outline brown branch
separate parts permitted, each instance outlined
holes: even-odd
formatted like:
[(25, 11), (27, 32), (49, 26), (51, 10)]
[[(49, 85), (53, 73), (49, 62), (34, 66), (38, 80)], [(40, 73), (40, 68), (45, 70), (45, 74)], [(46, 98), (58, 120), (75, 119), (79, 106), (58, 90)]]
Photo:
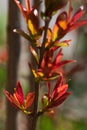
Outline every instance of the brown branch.
[[(13, 29), (17, 27), (19, 27), (19, 22), (20, 18), (18, 13), (18, 9), (13, 0), (9, 0), (8, 3), (8, 18), (7, 33), (7, 40), (8, 52), (8, 56), (7, 71), (7, 86), (6, 86), (8, 91), (10, 91), (12, 93), (17, 81), (17, 69), (19, 60), (20, 50), (20, 39), (18, 35), (14, 33), (13, 34)], [(6, 115), (7, 113), (6, 118), (7, 116), (6, 121), (6, 130), (16, 130), (16, 117), (17, 113), (16, 109), (14, 109), (7, 101), (6, 112), (7, 112)]]

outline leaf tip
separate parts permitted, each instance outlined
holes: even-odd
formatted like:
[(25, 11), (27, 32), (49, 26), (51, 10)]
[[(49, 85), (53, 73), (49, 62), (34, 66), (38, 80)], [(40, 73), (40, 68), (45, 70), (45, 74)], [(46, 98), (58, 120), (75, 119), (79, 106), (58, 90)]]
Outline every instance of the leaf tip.
[(81, 10), (84, 10), (84, 6), (82, 4), (80, 7)]
[(13, 32), (16, 33), (16, 29), (13, 29)]

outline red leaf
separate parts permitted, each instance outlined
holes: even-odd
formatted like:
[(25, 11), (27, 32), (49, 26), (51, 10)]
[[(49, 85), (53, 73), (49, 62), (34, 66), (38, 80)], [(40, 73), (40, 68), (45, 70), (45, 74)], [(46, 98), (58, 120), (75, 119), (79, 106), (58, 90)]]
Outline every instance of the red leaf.
[(61, 75), (58, 79), (58, 80), (53, 90), (52, 95), (52, 99), (56, 96), (58, 96), (58, 92), (57, 91), (58, 87), (62, 85), (62, 80), (63, 80)]
[(60, 49), (53, 63), (54, 64), (58, 64), (60, 62), (63, 55), (62, 53), (62, 49)]
[(20, 10), (26, 19), (27, 15), (27, 10), (21, 5), (20, 1), (16, 0), (14, 0)]
[(35, 93), (33, 92), (31, 92), (27, 94), (25, 102), (25, 109), (26, 109), (31, 106), (33, 102), (35, 97)]
[(54, 107), (58, 106), (64, 102), (67, 97), (72, 93), (70, 92), (66, 92), (64, 95), (57, 100), (53, 102), (52, 103), (52, 107)]
[(15, 97), (12, 97), (14, 96), (10, 94), (7, 90), (3, 90), (3, 91), (6, 96), (8, 100), (12, 105), (13, 106), (18, 109), (20, 108), (20, 103), (19, 105), (18, 99), (17, 101)]
[(13, 96), (6, 90), (3, 90), (4, 93), (8, 99), (11, 104), (12, 102)]
[(64, 84), (64, 85), (58, 87), (57, 92), (58, 90), (58, 95), (57, 99), (58, 99), (63, 95), (65, 94), (68, 88), (68, 84)]
[(78, 22), (77, 22), (73, 25), (69, 27), (68, 32), (73, 30), (74, 29), (75, 29), (86, 24), (87, 24), (87, 20), (83, 20)]
[(55, 67), (56, 69), (57, 65), (59, 67), (69, 63), (76, 62), (75, 60), (64, 60), (66, 61), (62, 61), (58, 63)]
[(81, 8), (76, 12), (72, 18), (70, 25), (74, 24), (74, 23), (82, 17), (85, 12), (83, 9), (84, 8), (79, 7)]
[(24, 96), (22, 88), (20, 82), (18, 82), (15, 89), (15, 93), (14, 93), (16, 97), (20, 103), (20, 105), (23, 105), (24, 101)]

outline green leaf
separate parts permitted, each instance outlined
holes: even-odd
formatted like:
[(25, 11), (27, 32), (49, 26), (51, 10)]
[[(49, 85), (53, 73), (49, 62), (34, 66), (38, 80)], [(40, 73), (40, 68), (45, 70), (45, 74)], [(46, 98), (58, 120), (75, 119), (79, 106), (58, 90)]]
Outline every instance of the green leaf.
[(53, 46), (62, 47), (68, 47), (70, 45), (68, 43), (62, 42), (60, 43), (53, 44), (55, 45)]
[(62, 47), (68, 47), (69, 46), (69, 42), (71, 42), (71, 38), (70, 40), (65, 40), (60, 42), (56, 41), (53, 45), (53, 46)]
[(55, 79), (59, 77), (60, 75), (61, 74), (56, 74), (48, 78), (45, 78), (45, 77), (41, 80), (46, 81), (50, 81)]
[(19, 29), (14, 29), (13, 32), (17, 33), (24, 37), (26, 39), (30, 41), (30, 42), (34, 42), (34, 41), (28, 34), (23, 31)]

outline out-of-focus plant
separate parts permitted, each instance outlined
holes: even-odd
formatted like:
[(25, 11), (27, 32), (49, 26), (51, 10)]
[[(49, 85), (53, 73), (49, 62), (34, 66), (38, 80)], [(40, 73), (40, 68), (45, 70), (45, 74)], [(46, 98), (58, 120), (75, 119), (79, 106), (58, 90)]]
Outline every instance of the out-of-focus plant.
[[(14, 29), (13, 31), (21, 35), (26, 38), (29, 42), (29, 46), (30, 54), (31, 52), (36, 63), (35, 67), (30, 61), (28, 62), (29, 66), (30, 69), (34, 77), (35, 86), (31, 86), (36, 90), (33, 92), (29, 92), (25, 99), (23, 93), (22, 88), (19, 82), (18, 82), (13, 94), (11, 94), (6, 90), (4, 90), (4, 93), (7, 97), (11, 104), (17, 108), (18, 109), (20, 109), (29, 116), (31, 117), (32, 121), (31, 126), (31, 130), (36, 130), (37, 118), (46, 112), (51, 113), (49, 114), (53, 113), (53, 109), (63, 103), (67, 97), (71, 94), (71, 92), (67, 92), (68, 88), (68, 84), (63, 66), (69, 63), (74, 62), (76, 61), (74, 60), (62, 60), (63, 55), (62, 51), (62, 47), (68, 47), (71, 40), (71, 39), (62, 40), (62, 39), (66, 34), (75, 29), (85, 24), (87, 24), (87, 20), (79, 20), (84, 14), (85, 12), (83, 6), (80, 7), (74, 15), (73, 15), (72, 11), (73, 11), (72, 5), (70, 0), (69, 3), (69, 9), (66, 13), (66, 10), (59, 14), (54, 24), (53, 29), (49, 26), (54, 14), (60, 9), (67, 5), (68, 1), (66, 0), (46, 0), (44, 1), (45, 5), (45, 10), (43, 13), (42, 10), (39, 14), (38, 10), (39, 6), (40, 5), (42, 1), (38, 2), (32, 7), (30, 6), (30, 2), (29, 0), (25, 0), (26, 5), (25, 9), (18, 0), (14, 0), (17, 5), (18, 6), (26, 21), (27, 26), (29, 33), (27, 33), (19, 29)], [(46, 86), (48, 91), (42, 95), (41, 100), (42, 106), (38, 106), (38, 101), (40, 89), (43, 87), (41, 83), (42, 82), (44, 82)], [(39, 16), (44, 21), (44, 25), (43, 26), (39, 26)], [(51, 81), (55, 81), (55, 86), (51, 85)], [(29, 107), (33, 104), (32, 110), (29, 110)]]

